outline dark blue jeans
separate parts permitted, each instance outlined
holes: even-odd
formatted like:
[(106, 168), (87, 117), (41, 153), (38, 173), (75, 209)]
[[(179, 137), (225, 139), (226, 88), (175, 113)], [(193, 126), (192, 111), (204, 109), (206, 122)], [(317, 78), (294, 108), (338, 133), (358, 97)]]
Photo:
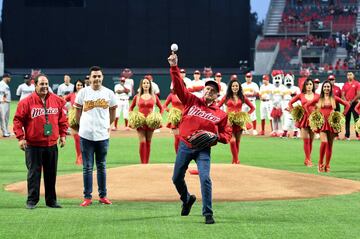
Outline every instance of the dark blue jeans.
[(190, 197), (185, 180), (184, 181), (186, 171), (190, 162), (194, 159), (196, 161), (199, 173), (201, 188), (203, 208), (202, 209), (202, 213), (204, 216), (213, 214), (212, 207), (212, 183), (210, 177), (210, 154), (211, 152), (210, 147), (202, 150), (196, 150), (188, 147), (184, 142), (180, 141), (175, 163), (173, 176), (172, 180), (178, 192), (183, 203), (187, 203)]
[(94, 158), (94, 154), (95, 156), (96, 165), (97, 171), (97, 177), (99, 197), (101, 198), (106, 197), (107, 193), (106, 184), (106, 157), (108, 149), (109, 143), (109, 139), (104, 140), (100, 141), (91, 141), (84, 138), (80, 137), (80, 143), (82, 155), (83, 163), (83, 170), (84, 192), (84, 198), (88, 199), (92, 199), (93, 178)]

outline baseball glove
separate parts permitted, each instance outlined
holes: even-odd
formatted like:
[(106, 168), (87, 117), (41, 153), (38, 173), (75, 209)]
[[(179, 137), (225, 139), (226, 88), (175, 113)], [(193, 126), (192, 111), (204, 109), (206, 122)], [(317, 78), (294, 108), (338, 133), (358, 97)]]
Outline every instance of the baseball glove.
[(188, 136), (188, 142), (193, 146), (191, 147), (199, 150), (205, 149), (203, 148), (209, 147), (214, 144), (217, 140), (218, 139), (217, 135), (211, 132), (203, 130), (199, 130), (195, 132), (192, 135)]

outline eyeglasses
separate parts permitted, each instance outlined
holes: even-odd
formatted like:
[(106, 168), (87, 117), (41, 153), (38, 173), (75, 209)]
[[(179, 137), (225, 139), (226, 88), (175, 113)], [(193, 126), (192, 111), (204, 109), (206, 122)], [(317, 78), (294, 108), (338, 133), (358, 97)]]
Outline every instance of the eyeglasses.
[(101, 78), (101, 75), (95, 75), (93, 76), (91, 77), (93, 78)]

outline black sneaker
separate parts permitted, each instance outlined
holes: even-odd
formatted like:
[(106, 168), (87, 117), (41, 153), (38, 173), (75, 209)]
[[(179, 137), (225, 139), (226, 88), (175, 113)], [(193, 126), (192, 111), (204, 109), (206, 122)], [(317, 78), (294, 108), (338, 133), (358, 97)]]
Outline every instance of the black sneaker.
[(36, 205), (32, 204), (28, 204), (30, 203), (26, 204), (26, 208), (29, 209), (35, 209), (36, 207)]
[(205, 224), (214, 224), (215, 222), (215, 221), (212, 215), (206, 215), (205, 218)]
[(191, 210), (192, 206), (196, 200), (196, 196), (194, 195), (190, 195), (189, 201), (185, 204), (183, 204), (181, 214), (181, 216), (188, 216)]
[(62, 206), (56, 203), (55, 204), (47, 205), (47, 207), (54, 208), (62, 208)]

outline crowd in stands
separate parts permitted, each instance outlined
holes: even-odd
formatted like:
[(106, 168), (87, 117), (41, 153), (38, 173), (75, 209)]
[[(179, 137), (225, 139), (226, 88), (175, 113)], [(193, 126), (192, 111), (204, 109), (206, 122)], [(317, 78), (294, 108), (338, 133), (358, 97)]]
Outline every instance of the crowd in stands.
[(306, 31), (309, 23), (312, 29), (329, 29), (332, 22), (332, 27), (333, 31), (347, 30), (351, 30), (355, 23), (358, 11), (357, 6), (357, 1), (353, 0), (344, 2), (345, 1), (321, 1), (317, 0), (301, 1), (288, 0), (283, 12), (280, 32), (295, 32), (301, 30)]

